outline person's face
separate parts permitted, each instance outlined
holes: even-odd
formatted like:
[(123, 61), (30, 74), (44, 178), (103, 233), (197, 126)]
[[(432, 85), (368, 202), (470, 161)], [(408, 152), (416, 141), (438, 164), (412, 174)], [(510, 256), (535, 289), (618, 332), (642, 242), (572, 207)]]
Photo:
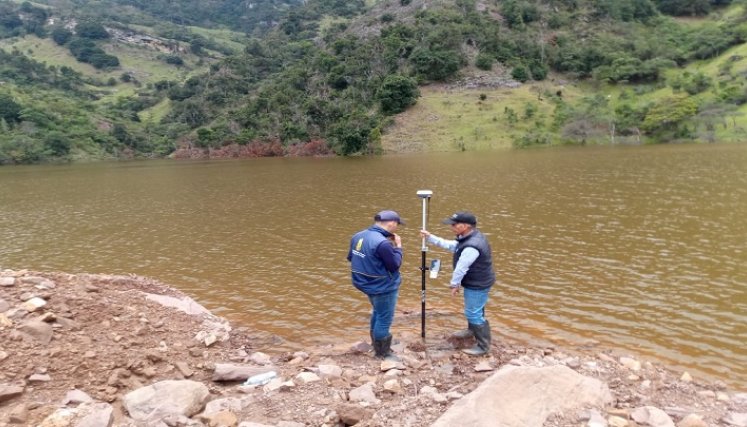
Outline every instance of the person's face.
[(455, 235), (460, 236), (469, 230), (469, 225), (464, 223), (454, 223), (456, 224), (451, 224), (451, 228)]
[(384, 227), (388, 232), (393, 233), (398, 229), (399, 223), (396, 221), (388, 221), (383, 223)]

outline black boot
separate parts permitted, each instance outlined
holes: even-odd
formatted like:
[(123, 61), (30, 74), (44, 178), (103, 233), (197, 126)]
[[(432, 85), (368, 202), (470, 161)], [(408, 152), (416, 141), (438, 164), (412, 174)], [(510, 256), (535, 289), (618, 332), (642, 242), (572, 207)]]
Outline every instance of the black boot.
[(465, 353), (474, 356), (479, 356), (487, 354), (489, 352), (491, 343), (491, 333), (488, 321), (486, 320), (484, 324), (480, 325), (469, 324), (469, 328), (474, 334), (477, 343), (473, 348), (461, 350)]
[(374, 340), (374, 344), (375, 356), (378, 358), (382, 358), (387, 360), (400, 361), (391, 351), (392, 336), (391, 334), (386, 337), (382, 339), (378, 340)]
[(451, 335), (453, 338), (460, 339), (465, 339), (472, 338), (474, 335), (473, 331), (468, 327), (467, 329), (463, 329), (459, 331), (455, 332)]

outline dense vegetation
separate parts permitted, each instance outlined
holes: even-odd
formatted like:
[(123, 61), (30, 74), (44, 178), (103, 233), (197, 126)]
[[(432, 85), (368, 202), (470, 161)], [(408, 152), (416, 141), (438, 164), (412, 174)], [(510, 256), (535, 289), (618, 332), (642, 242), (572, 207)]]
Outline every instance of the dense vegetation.
[[(629, 135), (655, 142), (695, 138), (699, 126), (713, 126), (714, 117), (734, 114), (747, 100), (743, 71), (722, 63), (716, 76), (685, 71), (688, 64), (712, 59), (747, 40), (747, 8), (744, 0), (528, 0), (430, 2), (422, 0), (385, 0), (370, 7), (360, 0), (312, 0), (289, 9), (290, 2), (262, 2), (264, 13), (253, 15), (241, 10), (243, 3), (224, 1), (216, 8), (197, 2), (147, 2), (115, 0), (106, 14), (77, 16), (63, 3), (44, 7), (0, 1), (0, 38), (48, 37), (79, 61), (111, 74), (121, 69), (120, 58), (111, 51), (113, 31), (133, 31), (132, 20), (148, 18), (155, 36), (165, 39), (172, 51), (159, 57), (167, 67), (185, 68), (185, 61), (195, 66), (185, 78), (138, 79), (128, 72), (102, 81), (67, 67), (47, 66), (18, 50), (0, 51), (0, 79), (11, 84), (0, 87), (0, 162), (27, 162), (75, 156), (167, 155), (180, 144), (200, 148), (220, 149), (230, 144), (245, 147), (255, 154), (276, 155), (291, 152), (324, 153), (327, 147), (340, 155), (377, 152), (391, 117), (417, 102), (420, 84), (452, 81), (469, 69), (492, 70), (501, 65), (519, 82), (544, 81), (552, 76), (592, 83), (598, 93), (570, 100), (560, 90), (539, 94), (553, 104), (553, 117), (514, 139), (515, 146), (556, 143), (591, 143)], [(246, 31), (239, 50), (206, 37), (187, 25), (220, 25)], [(535, 120), (531, 104), (521, 113), (507, 107), (501, 121)], [(106, 87), (128, 87), (128, 95), (102, 99)], [(672, 96), (645, 100), (645, 94), (666, 87), (671, 88)], [(716, 19), (678, 20), (672, 16), (702, 17), (715, 11), (727, 11)], [(602, 95), (606, 86), (620, 89), (615, 99)]]

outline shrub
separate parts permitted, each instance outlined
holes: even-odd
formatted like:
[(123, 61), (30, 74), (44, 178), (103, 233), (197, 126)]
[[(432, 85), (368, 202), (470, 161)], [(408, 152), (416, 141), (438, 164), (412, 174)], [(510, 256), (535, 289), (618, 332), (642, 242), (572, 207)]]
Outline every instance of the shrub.
[(52, 31), (51, 36), (54, 42), (59, 45), (63, 45), (69, 41), (73, 34), (70, 31), (63, 27), (57, 27)]
[(517, 65), (519, 66), (514, 67), (511, 73), (512, 78), (518, 81), (522, 82), (526, 82), (529, 78), (529, 73), (526, 67), (522, 65)]
[(387, 115), (396, 114), (403, 111), (408, 107), (415, 104), (418, 96), (420, 95), (416, 82), (412, 79), (401, 75), (388, 75), (385, 79), (377, 94), (377, 98), (379, 99), (382, 111)]
[(82, 22), (77, 24), (75, 29), (78, 36), (90, 39), (105, 39), (109, 38), (109, 35), (105, 28), (100, 23), (96, 22)]
[(494, 58), (493, 55), (481, 52), (477, 56), (475, 62), (475, 66), (480, 69), (485, 70), (490, 70), (494, 62)]

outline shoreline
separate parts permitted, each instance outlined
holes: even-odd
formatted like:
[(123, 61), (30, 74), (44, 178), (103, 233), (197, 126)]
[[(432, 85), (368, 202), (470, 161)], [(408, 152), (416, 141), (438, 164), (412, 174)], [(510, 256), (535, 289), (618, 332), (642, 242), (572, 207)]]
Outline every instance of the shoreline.
[[(267, 426), (284, 427), (313, 426), (428, 426), (446, 422), (462, 407), (480, 397), (480, 392), (510, 374), (512, 386), (539, 374), (530, 390), (541, 403), (521, 410), (514, 399), (521, 391), (487, 393), (496, 401), (477, 410), (487, 420), (504, 404), (526, 416), (512, 425), (587, 426), (747, 426), (747, 390), (730, 390), (723, 381), (707, 381), (648, 362), (640, 362), (635, 355), (618, 357), (597, 349), (586, 352), (502, 342), (494, 344), (489, 357), (470, 358), (457, 350), (472, 344), (440, 336), (424, 344), (416, 334), (403, 334), (394, 349), (403, 361), (394, 365), (371, 357), (370, 344), (339, 336), (337, 343), (291, 352), (272, 353), (273, 339), (244, 328), (235, 328), (181, 292), (161, 282), (143, 277), (0, 270), (0, 427), (20, 425), (77, 425), (71, 421), (94, 417), (103, 421), (95, 425), (134, 426), (176, 418), (185, 425)], [(136, 392), (173, 383), (181, 389), (195, 386), (194, 403), (168, 414), (142, 413), (132, 404)], [(608, 399), (575, 401), (582, 393), (564, 393), (553, 387), (568, 375), (582, 383), (594, 382), (594, 399), (610, 394)], [(243, 386), (247, 377), (272, 371), (276, 379), (262, 386)], [(67, 424), (52, 424), (65, 418)], [(146, 398), (145, 407), (155, 403)]]

